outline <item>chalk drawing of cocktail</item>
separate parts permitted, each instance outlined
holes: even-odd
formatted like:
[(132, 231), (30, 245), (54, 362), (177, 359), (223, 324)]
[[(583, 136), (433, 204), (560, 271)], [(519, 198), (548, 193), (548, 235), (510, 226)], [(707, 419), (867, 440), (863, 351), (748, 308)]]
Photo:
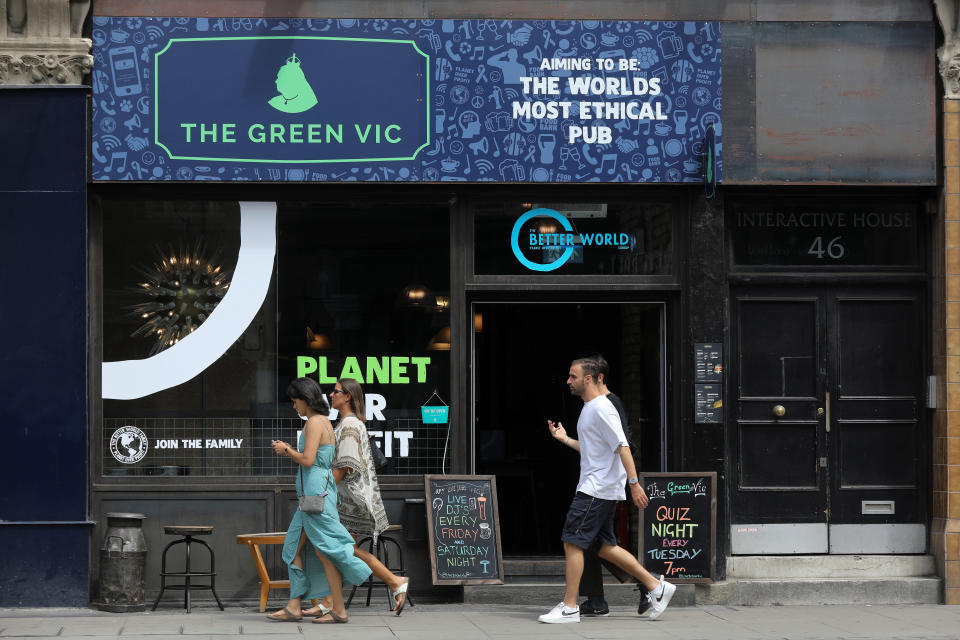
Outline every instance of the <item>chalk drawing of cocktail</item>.
[(479, 523), (479, 537), (484, 540), (490, 539), (492, 535), (492, 532), (488, 523)]
[(482, 496), (477, 498), (477, 501), (479, 505), (479, 516), (481, 520), (486, 520), (486, 498)]
[(490, 561), (487, 561), (483, 560), (485, 561), (480, 561), (481, 566), (482, 564), (483, 570), (483, 574), (488, 574), (487, 567), (490, 563)]

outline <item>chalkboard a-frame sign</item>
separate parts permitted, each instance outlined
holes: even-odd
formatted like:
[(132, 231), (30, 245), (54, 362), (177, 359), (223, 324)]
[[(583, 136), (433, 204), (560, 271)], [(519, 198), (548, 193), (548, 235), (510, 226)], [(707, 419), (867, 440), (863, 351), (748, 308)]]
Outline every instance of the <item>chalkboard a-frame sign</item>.
[(640, 473), (640, 480), (649, 499), (649, 505), (640, 512), (639, 547), (643, 566), (653, 574), (662, 574), (667, 581), (683, 583), (704, 583), (713, 581), (715, 567), (716, 515), (716, 472), (670, 472), (664, 473)]
[(495, 475), (424, 475), (428, 535), (433, 585), (503, 584), (503, 568)]

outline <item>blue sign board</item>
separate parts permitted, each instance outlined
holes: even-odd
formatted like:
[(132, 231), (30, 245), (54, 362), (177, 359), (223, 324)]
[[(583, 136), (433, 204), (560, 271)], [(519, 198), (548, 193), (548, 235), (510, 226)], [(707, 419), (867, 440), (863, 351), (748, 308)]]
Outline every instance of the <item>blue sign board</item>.
[(719, 22), (701, 22), (299, 19), (94, 17), (92, 173), (94, 180), (569, 182), (701, 182), (704, 132), (714, 125), (717, 177), (721, 169), (721, 55)]
[[(427, 117), (427, 56), (410, 40), (295, 37), (171, 39), (155, 56), (155, 142), (174, 160), (227, 161), (282, 164), (363, 161), (413, 160), (429, 141), (429, 123)], [(231, 82), (208, 81), (233, 68)], [(382, 99), (383, 86), (392, 87), (389, 104)], [(336, 99), (347, 94), (349, 101)]]

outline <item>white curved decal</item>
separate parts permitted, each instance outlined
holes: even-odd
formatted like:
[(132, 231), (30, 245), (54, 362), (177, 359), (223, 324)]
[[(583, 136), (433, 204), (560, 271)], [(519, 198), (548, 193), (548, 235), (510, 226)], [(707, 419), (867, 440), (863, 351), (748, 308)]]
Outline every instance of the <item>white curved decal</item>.
[(206, 320), (197, 330), (166, 350), (146, 359), (111, 362), (104, 362), (102, 366), (102, 397), (106, 399), (131, 399), (140, 398), (181, 384), (195, 377), (216, 361), (242, 334), (259, 311), (267, 294), (273, 270), (276, 246), (276, 202), (240, 202), (241, 222), (241, 243), (237, 263), (228, 292)]

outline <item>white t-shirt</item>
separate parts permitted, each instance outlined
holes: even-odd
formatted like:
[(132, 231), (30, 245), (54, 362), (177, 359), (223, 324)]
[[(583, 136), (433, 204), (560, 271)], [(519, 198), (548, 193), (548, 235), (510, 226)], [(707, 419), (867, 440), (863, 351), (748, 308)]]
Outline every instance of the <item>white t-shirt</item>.
[(609, 500), (624, 500), (627, 475), (617, 450), (621, 446), (629, 446), (623, 431), (618, 412), (612, 403), (606, 396), (601, 395), (584, 404), (577, 425), (577, 436), (580, 447), (581, 470), (577, 490), (593, 497)]

